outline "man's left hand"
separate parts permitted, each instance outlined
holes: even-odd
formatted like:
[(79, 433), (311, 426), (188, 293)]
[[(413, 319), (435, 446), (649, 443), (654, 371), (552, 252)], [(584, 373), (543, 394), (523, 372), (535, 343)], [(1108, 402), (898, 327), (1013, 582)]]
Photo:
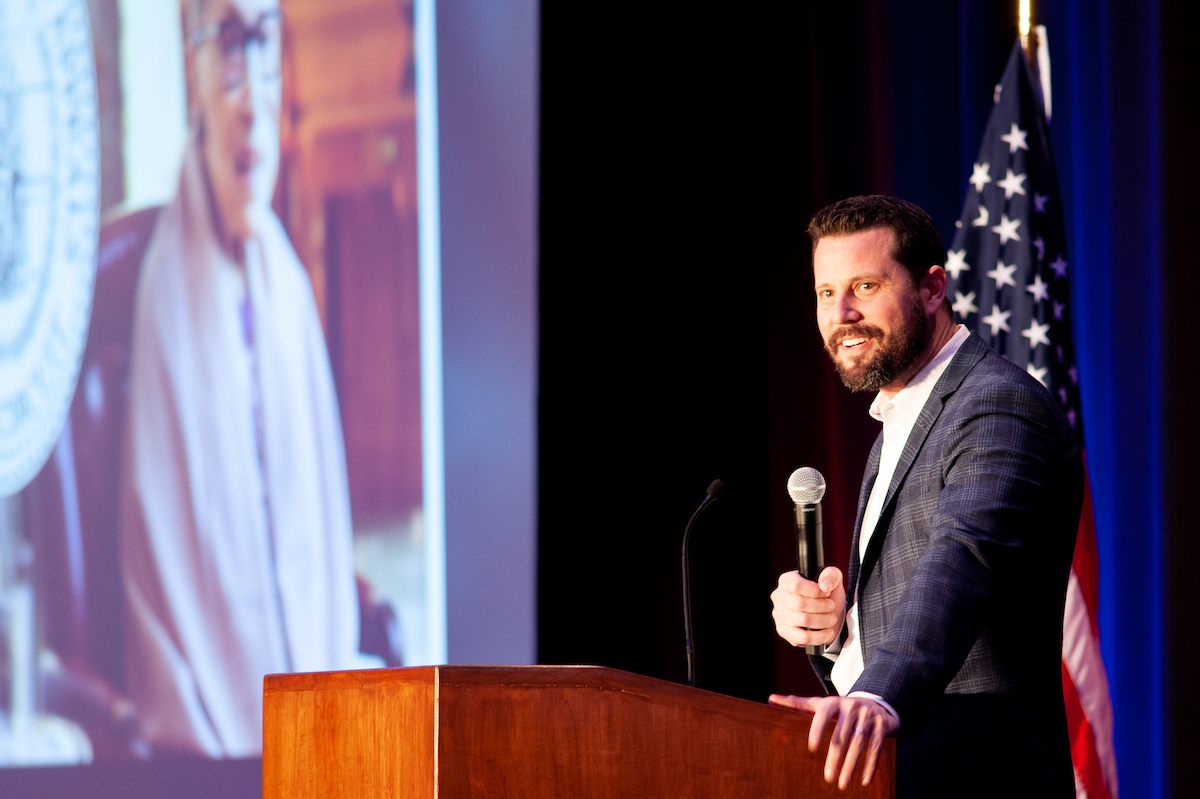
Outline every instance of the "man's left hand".
[(818, 751), (827, 724), (837, 717), (825, 763), (824, 778), (829, 784), (836, 781), (840, 790), (847, 789), (858, 761), (862, 758), (862, 785), (867, 785), (873, 778), (885, 736), (894, 734), (898, 728), (895, 718), (878, 702), (866, 697), (803, 697), (772, 694), (768, 701), (774, 705), (812, 712), (814, 716), (810, 729), (808, 745), (810, 752)]

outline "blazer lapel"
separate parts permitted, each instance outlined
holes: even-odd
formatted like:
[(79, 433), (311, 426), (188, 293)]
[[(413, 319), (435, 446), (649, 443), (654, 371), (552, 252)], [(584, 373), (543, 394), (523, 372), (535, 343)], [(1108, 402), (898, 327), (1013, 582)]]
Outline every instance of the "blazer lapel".
[(860, 560), (859, 555), (863, 521), (866, 507), (873, 487), (878, 475), (878, 470), (883, 440), (882, 431), (875, 441), (868, 459), (863, 482), (861, 487), (853, 533), (846, 587), (847, 591), (846, 602), (847, 611), (854, 604), (858, 577), (860, 572)]
[[(868, 578), (877, 560), (889, 527), (896, 496), (904, 482), (913, 463), (923, 447), (931, 429), (941, 413), (946, 399), (957, 390), (967, 375), (988, 351), (988, 345), (973, 332), (955, 354), (939, 379), (918, 417), (903, 449), (880, 512), (879, 520), (870, 540), (860, 568), (863, 582)], [(857, 544), (866, 500), (861, 498), (854, 540), (854, 555), (857, 555)], [(873, 449), (874, 468), (878, 471), (878, 456)], [(851, 564), (857, 563), (857, 557), (851, 557)], [(865, 491), (869, 497), (869, 487)]]

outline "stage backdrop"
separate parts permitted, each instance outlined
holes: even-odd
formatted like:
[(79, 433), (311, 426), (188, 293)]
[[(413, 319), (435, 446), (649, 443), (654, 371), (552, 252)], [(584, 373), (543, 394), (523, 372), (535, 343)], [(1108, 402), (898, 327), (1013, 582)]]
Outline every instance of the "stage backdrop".
[[(779, 8), (706, 6), (682, 14), (659, 8), (596, 16), (557, 7), (543, 11), (539, 551), (539, 657), (545, 662), (598, 662), (682, 681), (685, 673), (679, 556), (683, 526), (713, 477), (729, 486), (693, 534), (698, 685), (761, 700), (771, 690), (817, 690), (804, 657), (773, 638), (768, 595), (779, 572), (795, 567), (786, 476), (799, 465), (814, 465), (826, 474), (825, 533), (832, 562), (845, 563), (862, 466), (877, 429), (866, 415), (867, 398), (848, 394), (835, 380), (820, 349), (813, 316), (807, 220), (824, 203), (857, 193), (896, 193), (929, 209), (949, 242), (997, 81), (1017, 33), (1016, 2), (801, 3)], [(1169, 796), (1172, 762), (1183, 763), (1194, 745), (1197, 690), (1187, 682), (1196, 642), (1177, 633), (1198, 610), (1186, 576), (1196, 545), (1187, 497), (1198, 424), (1184, 406), (1195, 382), (1184, 351), (1191, 220), (1196, 217), (1194, 136), (1181, 2), (1045, 0), (1035, 10), (1048, 29), (1054, 89), (1053, 140), (1066, 205), (1075, 327), (1101, 562), (1100, 637), (1112, 692), (1120, 782), (1129, 795)]]

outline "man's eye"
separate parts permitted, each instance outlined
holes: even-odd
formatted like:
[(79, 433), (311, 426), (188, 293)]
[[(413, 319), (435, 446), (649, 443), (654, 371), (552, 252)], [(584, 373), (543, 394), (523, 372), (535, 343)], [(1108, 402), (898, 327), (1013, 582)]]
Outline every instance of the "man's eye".
[(245, 26), (238, 20), (231, 20), (221, 24), (218, 36), (219, 48), (222, 56), (227, 57), (242, 54), (238, 51), (244, 51), (246, 34)]
[(863, 282), (858, 285), (858, 290), (863, 291), (869, 291), (875, 288), (876, 284), (872, 282)]

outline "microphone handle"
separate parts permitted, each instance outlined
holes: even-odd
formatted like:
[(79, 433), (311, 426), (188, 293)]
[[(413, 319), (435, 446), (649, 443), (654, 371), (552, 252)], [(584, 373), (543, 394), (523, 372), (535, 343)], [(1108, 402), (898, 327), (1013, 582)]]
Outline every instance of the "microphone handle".
[[(799, 569), (801, 576), (813, 581), (817, 580), (824, 566), (821, 504), (795, 504), (795, 521)], [(825, 645), (809, 645), (805, 647), (808, 655), (820, 655), (824, 653)]]

